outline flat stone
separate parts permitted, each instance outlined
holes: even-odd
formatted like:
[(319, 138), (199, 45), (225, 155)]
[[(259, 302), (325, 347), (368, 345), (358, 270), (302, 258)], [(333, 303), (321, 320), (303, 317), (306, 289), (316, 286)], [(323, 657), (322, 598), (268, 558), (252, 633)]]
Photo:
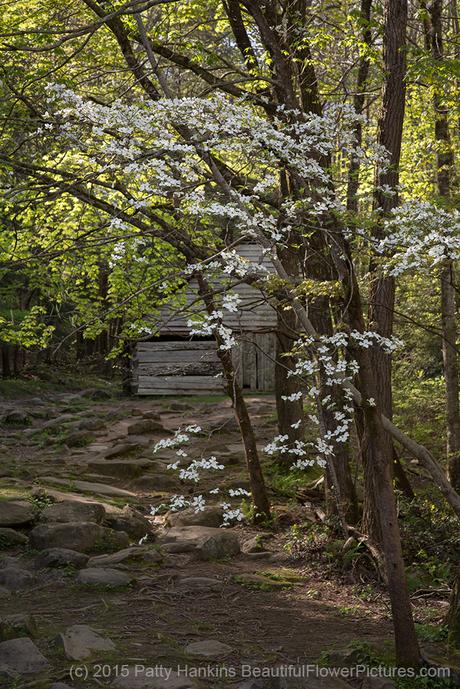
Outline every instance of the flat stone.
[(85, 553), (87, 552), (116, 550), (129, 546), (129, 538), (126, 533), (113, 530), (91, 522), (67, 522), (69, 523), (45, 524), (35, 527), (30, 534), (30, 546), (39, 550), (54, 548), (67, 548)]
[(70, 660), (81, 661), (90, 659), (95, 653), (104, 652), (110, 652), (116, 649), (115, 644), (109, 639), (103, 637), (87, 625), (81, 624), (77, 624), (68, 628), (56, 638), (57, 645), (63, 648), (66, 658)]
[(51, 685), (50, 689), (73, 689), (68, 684), (61, 682), (56, 682)]
[(28, 414), (21, 410), (10, 410), (2, 416), (1, 420), (4, 425), (25, 426), (30, 422), (30, 418)]
[(179, 479), (170, 472), (169, 474), (165, 473), (156, 473), (153, 475), (144, 475), (134, 480), (131, 485), (137, 488), (141, 491), (152, 493), (153, 492), (160, 492), (174, 490), (179, 486)]
[(78, 422), (78, 429), (86, 431), (95, 431), (102, 430), (106, 427), (104, 423), (101, 419), (95, 418), (91, 419), (84, 419)]
[(71, 489), (75, 489), (84, 492), (90, 492), (115, 497), (137, 498), (136, 493), (101, 483), (85, 481), (65, 479), (55, 478), (57, 477), (44, 476), (46, 477), (41, 477), (41, 481), (54, 483), (54, 484), (66, 486)]
[(37, 627), (36, 622), (33, 616), (28, 614), (14, 614), (0, 617), (0, 640), (3, 641), (26, 636), (35, 636), (37, 632)]
[[(150, 665), (147, 661), (143, 672), (141, 662), (134, 667), (130, 667), (125, 678), (120, 676), (113, 682), (111, 686), (117, 689), (194, 689), (194, 685), (190, 679), (186, 677), (180, 676), (169, 668), (159, 666), (155, 668), (153, 673), (149, 670)], [(157, 676), (148, 676), (155, 673)]]
[(88, 462), (88, 466), (91, 470), (96, 472), (101, 475), (117, 478), (124, 478), (128, 479), (132, 478), (136, 478), (142, 475), (154, 463), (147, 459), (126, 459), (122, 460), (116, 459), (112, 459), (108, 460), (93, 460)]
[(219, 559), (236, 555), (240, 552), (240, 547), (238, 539), (235, 533), (227, 530), (216, 528), (200, 526), (186, 526), (184, 527), (173, 527), (161, 538), (161, 542), (164, 543), (164, 549), (169, 552), (194, 552), (199, 559), (206, 560)]
[(67, 501), (62, 501), (49, 506), (43, 510), (40, 516), (40, 520), (48, 523), (51, 522), (63, 523), (72, 522), (90, 522), (100, 524), (104, 519), (106, 515), (104, 507), (98, 503)]
[(32, 506), (30, 503), (23, 501), (0, 500), (0, 527), (11, 527), (24, 525), (32, 522), (35, 518), (35, 514)]
[(131, 454), (138, 451), (142, 449), (141, 445), (136, 442), (124, 442), (115, 444), (104, 453), (104, 457), (107, 459), (111, 459), (115, 457), (120, 457)]
[(141, 411), (141, 414), (143, 418), (148, 419), (159, 421), (161, 418), (160, 413), (156, 411), (152, 410), (144, 410), (146, 411)]
[(89, 568), (111, 566), (124, 563), (128, 561), (147, 561), (153, 563), (162, 561), (162, 557), (159, 551), (141, 546), (133, 546), (114, 553), (91, 557), (87, 564)]
[(113, 530), (126, 532), (131, 537), (138, 540), (147, 534), (151, 534), (151, 524), (141, 513), (128, 505), (118, 512), (108, 514), (104, 523)]
[(50, 548), (50, 549), (43, 551), (35, 560), (34, 564), (37, 569), (65, 567), (70, 565), (77, 568), (84, 567), (88, 561), (88, 557), (86, 554), (73, 550), (65, 548)]
[(23, 545), (27, 544), (28, 540), (27, 536), (13, 529), (4, 527), (0, 527), (0, 549), (15, 546)]
[(240, 547), (238, 537), (234, 533), (221, 529), (216, 529), (216, 533), (202, 536), (199, 541), (198, 548), (198, 559), (207, 560), (217, 559), (234, 556), (240, 553)]
[(177, 585), (182, 588), (193, 590), (200, 589), (198, 590), (217, 591), (221, 591), (223, 584), (218, 580), (213, 578), (207, 577), (183, 577), (178, 580)]
[(26, 637), (22, 637), (5, 641), (0, 644), (0, 663), (10, 668), (21, 675), (26, 674), (35, 674), (45, 670), (49, 667), (49, 663), (32, 641), (32, 640)]
[(84, 447), (96, 439), (94, 435), (91, 431), (77, 430), (68, 434), (65, 439), (65, 444), (69, 447)]
[(228, 645), (216, 640), (204, 640), (192, 643), (185, 647), (185, 651), (188, 655), (201, 658), (217, 659), (222, 658), (230, 654), (234, 650)]
[(242, 551), (247, 554), (258, 553), (264, 551), (264, 547), (261, 536), (255, 536), (243, 542)]
[(18, 559), (13, 557), (7, 556), (1, 556), (0, 559), (0, 570), (1, 568), (10, 567), (17, 567), (19, 566)]
[(12, 683), (13, 681), (18, 679), (19, 677), (18, 673), (11, 668), (3, 664), (0, 664), (0, 680), (8, 683)]
[(133, 577), (116, 569), (97, 567), (80, 570), (75, 581), (80, 584), (100, 586), (118, 587), (127, 586), (134, 580)]
[(22, 590), (35, 583), (35, 578), (33, 574), (26, 570), (16, 567), (7, 567), (0, 570), (0, 585), (11, 591)]
[(196, 512), (193, 508), (189, 508), (175, 512), (169, 512), (166, 517), (165, 523), (169, 526), (194, 526), (194, 525), (218, 528), (222, 525), (223, 521), (222, 509), (214, 506), (205, 506), (203, 510)]
[(169, 433), (159, 421), (152, 419), (146, 418), (137, 419), (129, 423), (127, 427), (127, 431), (128, 435), (141, 435), (146, 434), (165, 433)]

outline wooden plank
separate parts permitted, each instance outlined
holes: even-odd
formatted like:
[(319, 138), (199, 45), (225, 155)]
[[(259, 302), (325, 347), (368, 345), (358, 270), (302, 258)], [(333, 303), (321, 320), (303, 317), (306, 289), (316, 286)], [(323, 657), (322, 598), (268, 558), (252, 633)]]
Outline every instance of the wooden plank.
[(223, 381), (222, 377), (216, 378), (209, 376), (139, 376), (139, 388), (148, 388), (161, 387), (165, 389), (170, 389), (181, 388), (185, 389), (194, 388), (198, 389), (203, 388), (222, 389), (223, 385)]
[(151, 351), (192, 350), (201, 350), (212, 349), (214, 346), (214, 340), (190, 341), (185, 340), (181, 341), (173, 341), (161, 340), (163, 341), (138, 342), (136, 346), (138, 352)]
[(138, 389), (132, 391), (139, 396), (201, 396), (206, 394), (219, 396), (224, 394), (224, 390), (207, 389), (167, 389), (156, 388), (152, 389)]
[(139, 376), (178, 376), (183, 375), (188, 376), (195, 375), (212, 376), (221, 372), (221, 367), (219, 362), (208, 363), (194, 362), (190, 363), (170, 363), (154, 364), (140, 365), (139, 370)]
[(193, 351), (183, 350), (174, 350), (170, 352), (163, 351), (159, 352), (142, 352), (137, 359), (137, 365), (171, 363), (215, 363), (219, 361), (216, 350), (210, 351), (203, 351), (197, 350)]

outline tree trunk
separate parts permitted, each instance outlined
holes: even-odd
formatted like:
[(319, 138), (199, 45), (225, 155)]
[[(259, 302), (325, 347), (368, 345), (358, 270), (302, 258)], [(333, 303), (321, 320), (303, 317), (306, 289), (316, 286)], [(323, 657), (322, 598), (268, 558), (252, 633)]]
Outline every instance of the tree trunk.
[[(382, 112), (379, 124), (379, 142), (390, 154), (390, 164), (387, 169), (377, 168), (374, 201), (375, 210), (383, 216), (387, 214), (398, 205), (399, 168), (405, 105), (406, 45), (407, 15), (407, 0), (387, 0), (385, 9), (384, 48), (385, 82), (383, 95)], [(375, 274), (371, 284), (369, 314), (370, 327), (384, 337), (388, 338), (392, 337), (395, 294), (394, 278), (383, 275), (374, 265), (370, 270)], [(376, 383), (377, 399), (382, 412), (390, 421), (392, 417), (392, 379), (391, 357), (383, 351), (381, 347), (374, 347), (371, 354)], [(375, 519), (370, 515), (375, 511), (376, 497), (370, 484), (365, 494), (363, 513), (363, 529), (368, 532), (371, 538), (378, 543), (382, 535), (382, 528), (375, 528)], [(382, 433), (382, 449), (391, 472), (393, 458), (393, 443), (389, 434)], [(383, 236), (382, 224), (378, 223), (374, 230), (374, 237), (380, 240)], [(393, 191), (393, 195), (387, 195), (383, 189), (389, 186)]]
[[(450, 480), (456, 491), (460, 491), (460, 418), (459, 395), (459, 371), (456, 347), (458, 336), (456, 313), (455, 267), (452, 260), (447, 259), (443, 262), (440, 277), (442, 340), (444, 372), (446, 397), (447, 433), (447, 451)], [(454, 163), (454, 156), (449, 133), (448, 108), (443, 103), (442, 94), (435, 85), (433, 101), (435, 116), (435, 137), (437, 144), (437, 183), (439, 195), (447, 206), (451, 196), (451, 176)], [(443, 4), (442, 0), (434, 0), (425, 14), (424, 26), (426, 48), (431, 51), (434, 62), (442, 65), (444, 57), (442, 17)]]
[[(290, 401), (282, 398), (298, 393), (300, 388), (298, 379), (294, 376), (290, 376), (289, 372), (295, 368), (295, 359), (290, 353), (292, 349), (294, 340), (293, 335), (294, 330), (297, 326), (295, 315), (292, 311), (280, 311), (278, 315), (278, 322), (275, 373), (275, 390), (278, 428), (280, 434), (288, 436), (288, 445), (293, 446), (296, 440), (303, 441), (305, 436), (305, 415), (303, 407), (303, 397), (297, 400)], [(279, 460), (284, 464), (292, 464), (294, 456), (290, 454), (282, 454)]]
[(456, 652), (460, 651), (460, 572), (457, 572), (452, 591), (447, 619), (448, 631), (448, 646), (450, 651)]
[[(288, 436), (288, 446), (293, 446), (296, 441), (303, 441), (305, 436), (305, 417), (303, 396), (296, 400), (290, 401), (282, 398), (301, 392), (302, 388), (298, 378), (289, 374), (295, 367), (295, 360), (291, 353), (293, 345), (299, 334), (299, 325), (297, 317), (290, 304), (280, 303), (277, 310), (277, 342), (275, 372), (275, 388), (278, 428), (280, 434)], [(290, 247), (279, 247), (277, 251), (285, 269), (291, 277), (300, 275), (299, 264), (299, 252)], [(281, 183), (284, 193), (288, 196), (288, 185), (285, 174), (281, 174)], [(286, 453), (279, 458), (285, 464), (291, 464), (294, 456)]]

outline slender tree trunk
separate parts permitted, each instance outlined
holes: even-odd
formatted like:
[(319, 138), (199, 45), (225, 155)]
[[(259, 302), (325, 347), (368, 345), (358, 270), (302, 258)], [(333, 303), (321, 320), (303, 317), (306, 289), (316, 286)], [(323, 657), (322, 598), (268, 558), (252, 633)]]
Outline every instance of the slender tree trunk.
[[(277, 343), (275, 373), (275, 392), (279, 434), (288, 436), (288, 445), (293, 446), (296, 441), (303, 441), (305, 436), (305, 416), (303, 398), (291, 401), (282, 398), (288, 397), (300, 392), (302, 388), (298, 378), (289, 374), (295, 367), (295, 360), (291, 353), (293, 345), (299, 334), (299, 326), (297, 316), (290, 306), (291, 305), (280, 303), (277, 310)], [(278, 254), (288, 274), (293, 277), (300, 275), (299, 262), (299, 252), (290, 247), (278, 248)], [(284, 194), (288, 197), (289, 191), (285, 173), (281, 177), (281, 184)], [(291, 464), (293, 460), (293, 455), (288, 454), (280, 456), (281, 461), (286, 464)]]
[[(292, 349), (294, 340), (293, 333), (297, 325), (295, 315), (292, 311), (279, 311), (278, 316), (277, 341), (275, 371), (275, 389), (278, 429), (280, 434), (288, 437), (288, 445), (293, 446), (296, 440), (303, 441), (305, 436), (305, 415), (303, 407), (303, 397), (297, 400), (283, 399), (300, 391), (299, 380), (288, 373), (294, 369), (295, 363), (294, 357), (290, 353)], [(290, 454), (285, 454), (280, 456), (280, 461), (284, 464), (292, 464), (294, 457)]]
[[(369, 74), (370, 64), (367, 54), (363, 54), (359, 63), (356, 87), (356, 92), (353, 99), (353, 106), (357, 114), (361, 115), (364, 111), (365, 97), (365, 90)], [(347, 210), (354, 212), (358, 212), (358, 203), (357, 194), (359, 187), (359, 181), (360, 163), (358, 158), (354, 157), (350, 163), (348, 174), (347, 197)], [(360, 19), (362, 26), (362, 40), (366, 47), (370, 47), (372, 38), (370, 25), (372, 0), (361, 0), (360, 15)], [(362, 143), (362, 123), (358, 121), (355, 128), (356, 144), (359, 147)]]
[[(217, 345), (217, 354), (222, 366), (226, 382), (227, 393), (232, 401), (235, 415), (239, 426), (244, 447), (251, 488), (252, 497), (256, 512), (255, 520), (259, 521), (270, 517), (270, 506), (258, 453), (255, 435), (245, 400), (234, 369), (231, 351), (220, 347), (225, 344), (217, 331), (215, 337)], [(199, 293), (205, 304), (206, 309), (209, 315), (213, 314), (216, 310), (212, 288), (202, 274), (197, 274)]]
[[(386, 76), (383, 95), (382, 112), (379, 124), (379, 142), (390, 154), (390, 164), (388, 169), (377, 168), (374, 202), (377, 212), (383, 216), (387, 214), (398, 205), (399, 166), (405, 106), (407, 0), (387, 0), (385, 9), (384, 48), (384, 60)], [(375, 266), (370, 266), (374, 276), (371, 283), (369, 316), (370, 326), (384, 337), (391, 338), (393, 331), (393, 319), (395, 295), (394, 278), (383, 275)], [(383, 351), (381, 347), (374, 347), (371, 354), (377, 388), (377, 397), (381, 411), (388, 419), (392, 419), (392, 376), (391, 357)], [(363, 511), (363, 527), (376, 542), (381, 541), (383, 528), (375, 527), (376, 521), (372, 514), (375, 510), (377, 486), (367, 485)], [(390, 434), (383, 432), (382, 437), (382, 447), (390, 472), (393, 460), (393, 444)], [(377, 239), (382, 238), (384, 232), (380, 222), (375, 226), (374, 235)], [(388, 195), (385, 190), (388, 186), (392, 191), (392, 195)]]
[[(459, 368), (456, 347), (458, 336), (456, 312), (455, 268), (453, 260), (447, 259), (443, 262), (440, 277), (442, 340), (444, 372), (446, 397), (447, 433), (447, 451), (450, 480), (456, 491), (460, 491), (460, 418), (459, 395)], [(450, 139), (448, 113), (447, 106), (443, 104), (443, 96), (435, 84), (433, 102), (435, 117), (435, 137), (437, 145), (437, 183), (439, 195), (445, 204), (449, 204), (451, 193), (451, 179), (454, 162), (454, 155)], [(442, 15), (443, 11), (443, 0), (434, 0), (425, 14), (424, 26), (426, 48), (430, 50), (434, 61), (441, 65), (444, 58)]]
[[(359, 365), (359, 385), (362, 398), (363, 448), (366, 459), (364, 467), (366, 478), (371, 472), (374, 489), (374, 497), (381, 534), (381, 545), (385, 560), (385, 569), (394, 625), (396, 654), (398, 664), (415, 667), (420, 665), (421, 657), (412, 614), (412, 609), (407, 585), (392, 477), (391, 466), (392, 457), (388, 457), (387, 433), (382, 422), (381, 409), (368, 403), (370, 399), (378, 400), (377, 379), (373, 357), (370, 351), (358, 346), (352, 353)], [(348, 263), (346, 269), (345, 299), (348, 306), (348, 317), (350, 327), (363, 333), (365, 327), (359, 289), (352, 265)], [(348, 256), (348, 249), (344, 248), (344, 254)]]

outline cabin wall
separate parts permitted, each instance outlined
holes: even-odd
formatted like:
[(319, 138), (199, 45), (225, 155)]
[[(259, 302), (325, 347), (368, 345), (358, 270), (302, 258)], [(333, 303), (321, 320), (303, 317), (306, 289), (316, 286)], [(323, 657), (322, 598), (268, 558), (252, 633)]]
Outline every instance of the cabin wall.
[[(224, 390), (224, 380), (214, 341), (174, 341), (163, 340), (137, 343), (133, 359), (132, 376), (132, 391), (139, 395), (183, 395), (222, 394)], [(276, 337), (274, 333), (244, 333), (233, 353), (233, 359), (239, 382), (248, 391), (274, 391), (274, 364), (276, 345)]]

